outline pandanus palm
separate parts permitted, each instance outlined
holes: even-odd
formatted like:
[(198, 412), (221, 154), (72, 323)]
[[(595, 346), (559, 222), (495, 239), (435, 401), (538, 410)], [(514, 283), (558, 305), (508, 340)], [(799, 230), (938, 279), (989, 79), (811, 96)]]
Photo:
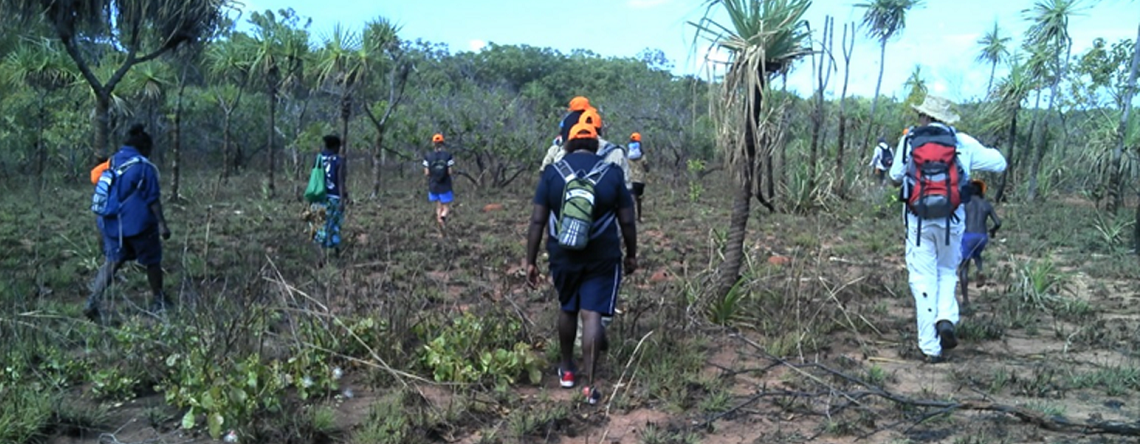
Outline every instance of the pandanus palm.
[(318, 84), (328, 89), (337, 96), (340, 106), (339, 114), (342, 145), (342, 155), (347, 157), (350, 150), (348, 128), (353, 109), (353, 96), (360, 81), (367, 74), (370, 64), (368, 48), (363, 42), (361, 34), (345, 29), (339, 22), (334, 28), (330, 36), (325, 39), (324, 46), (317, 54), (316, 68)]
[[(5, 12), (5, 20), (15, 19), (27, 22), (42, 22), (50, 25), (66, 53), (75, 63), (81, 76), (91, 89), (95, 99), (95, 111), (93, 120), (95, 153), (106, 153), (109, 147), (110, 115), (114, 90), (132, 67), (150, 61), (183, 44), (210, 35), (223, 18), (223, 10), (230, 4), (229, 0), (0, 0), (0, 11)], [(82, 41), (98, 41), (118, 50), (111, 72), (104, 76), (99, 76), (100, 66), (105, 66), (110, 59), (100, 59), (96, 52), (82, 50)]]
[(37, 94), (37, 113), (36, 170), (38, 176), (43, 174), (47, 158), (47, 148), (44, 144), (43, 133), (47, 125), (47, 100), (49, 94), (74, 82), (76, 78), (68, 68), (66, 59), (50, 40), (43, 39), (18, 45), (15, 50), (7, 54), (0, 63), (7, 78), (3, 79), (13, 84), (21, 84), (32, 88)]
[(997, 65), (1009, 56), (1008, 44), (1012, 38), (1008, 37), (1001, 37), (998, 24), (996, 20), (992, 29), (976, 42), (982, 47), (977, 57), (977, 61), (991, 64), (991, 71), (987, 85), (986, 91), (987, 95), (992, 89), (994, 79)]
[[(1047, 115), (1052, 114), (1059, 92), (1060, 82), (1065, 76), (1072, 45), (1072, 40), (1068, 30), (1069, 21), (1072, 16), (1079, 13), (1081, 0), (1039, 0), (1032, 8), (1022, 11), (1032, 23), (1026, 35), (1026, 45), (1047, 48), (1052, 51), (1051, 68), (1053, 74), (1051, 84)], [(1039, 133), (1035, 155), (1032, 159), (1026, 199), (1034, 200), (1036, 196), (1039, 170), (1046, 150), (1045, 126), (1040, 124), (1036, 127)]]
[[(769, 134), (778, 126), (769, 122), (775, 108), (770, 101), (769, 86), (773, 77), (810, 51), (808, 34), (803, 17), (810, 5), (810, 0), (708, 0), (705, 17), (693, 24), (697, 29), (699, 37), (729, 54), (728, 70), (721, 82), (719, 103), (713, 114), (718, 127), (717, 145), (737, 180), (737, 187), (734, 195), (724, 261), (717, 284), (718, 294), (725, 295), (736, 285), (744, 258), (744, 241), (751, 206), (752, 192), (758, 171), (757, 161), (767, 157), (771, 150)], [(722, 11), (728, 18), (728, 23), (717, 22), (711, 16)]]
[(874, 126), (878, 99), (880, 95), (885, 66), (886, 44), (905, 29), (906, 21), (906, 13), (911, 9), (921, 5), (921, 0), (871, 0), (864, 3), (857, 3), (855, 7), (865, 9), (862, 22), (866, 30), (867, 35), (878, 42), (880, 46), (880, 67), (873, 100), (871, 106), (868, 126), (863, 142), (868, 142)]

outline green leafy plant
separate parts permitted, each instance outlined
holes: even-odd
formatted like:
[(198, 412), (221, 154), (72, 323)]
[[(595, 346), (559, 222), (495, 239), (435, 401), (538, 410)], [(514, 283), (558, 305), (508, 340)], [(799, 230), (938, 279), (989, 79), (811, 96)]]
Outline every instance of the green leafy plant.
[(696, 203), (700, 198), (704, 191), (704, 187), (700, 181), (701, 174), (705, 171), (707, 166), (705, 160), (695, 159), (689, 159), (686, 164), (689, 175), (688, 186), (688, 198), (691, 203)]
[(533, 385), (541, 380), (541, 365), (538, 357), (529, 344), (518, 340), (522, 328), (517, 320), (504, 316), (478, 317), (470, 312), (466, 312), (440, 331), (438, 335), (428, 341), (423, 347), (421, 363), (430, 369), (436, 381), (467, 383), (489, 382), (497, 386), (514, 384), (519, 377), (526, 377)]

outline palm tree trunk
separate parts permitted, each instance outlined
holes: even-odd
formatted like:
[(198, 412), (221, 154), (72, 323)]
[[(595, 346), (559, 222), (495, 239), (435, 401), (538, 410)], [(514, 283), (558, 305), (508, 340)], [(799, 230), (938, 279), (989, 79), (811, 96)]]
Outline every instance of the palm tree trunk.
[(741, 179), (734, 197), (729, 229), (726, 241), (724, 261), (719, 270), (720, 274), (717, 286), (717, 295), (722, 296), (727, 295), (739, 280), (740, 270), (744, 261), (745, 252), (744, 245), (753, 194), (755, 163), (759, 143), (756, 132), (756, 124), (759, 120), (761, 114), (762, 92), (758, 89), (753, 93), (754, 107), (745, 131), (745, 157), (740, 168)]
[[(733, 201), (732, 212), (730, 218), (730, 223), (725, 250), (725, 258), (720, 270), (720, 274), (717, 289), (717, 294), (722, 296), (727, 294), (739, 279), (740, 270), (743, 264), (744, 256), (744, 244), (747, 225), (750, 213), (752, 194), (752, 173), (744, 170), (742, 182), (738, 186)], [(752, 165), (742, 165), (741, 168), (750, 169)]]
[(1009, 164), (1006, 170), (1001, 175), (1000, 183), (994, 201), (997, 202), (1003, 202), (1005, 198), (1005, 192), (1008, 177), (1016, 167), (1015, 149), (1017, 133), (1017, 126), (1019, 107), (1015, 107), (1012, 115), (1010, 128), (1008, 136), (1008, 140), (1009, 148), (1007, 156), (1009, 160)]
[[(1037, 191), (1039, 174), (1042, 162), (1047, 150), (1047, 126), (1043, 124), (1038, 127), (1039, 134), (1034, 155), (1031, 161), (1030, 174), (1026, 198), (1030, 201), (1034, 201), (1037, 197)], [(1046, 119), (1051, 115), (1055, 105), (1055, 99), (1058, 93), (1060, 76), (1059, 74), (1051, 87), (1051, 93), (1047, 109), (1042, 119)]]
[(349, 156), (348, 129), (350, 118), (351, 118), (352, 102), (351, 96), (346, 91), (341, 98), (340, 120), (341, 144), (342, 142), (341, 154), (347, 159)]
[[(1108, 212), (1115, 213), (1123, 204), (1123, 182), (1120, 166), (1123, 155), (1126, 131), (1130, 117), (1132, 98), (1135, 91), (1138, 72), (1140, 65), (1140, 29), (1138, 29), (1137, 39), (1134, 45), (1134, 53), (1132, 58), (1128, 82), (1125, 91), (1121, 116), (1116, 133), (1116, 145), (1113, 152), (1110, 169), (1110, 179), (1108, 189), (1109, 198), (1107, 205)], [(1138, 221), (1140, 221), (1140, 205), (1137, 206)], [(1140, 247), (1140, 239), (1137, 239), (1138, 247)]]
[(40, 186), (43, 182), (43, 177), (46, 167), (47, 148), (44, 139), (44, 133), (46, 126), (46, 107), (45, 105), (46, 91), (40, 91), (38, 99), (38, 122), (36, 146), (36, 173)]
[(267, 148), (269, 152), (269, 158), (268, 191), (271, 198), (276, 197), (275, 178), (276, 153), (275, 144), (275, 118), (277, 102), (277, 89), (274, 81), (270, 80), (271, 85), (268, 90), (269, 102), (269, 118), (267, 142)]
[(171, 195), (173, 199), (180, 200), (181, 164), (181, 120), (183, 109), (183, 98), (186, 85), (185, 78), (183, 78), (180, 86), (176, 103), (172, 132), (172, 186)]
[(863, 145), (865, 146), (870, 144), (871, 136), (875, 126), (876, 120), (875, 121), (878, 100), (881, 92), (881, 86), (885, 68), (885, 57), (886, 39), (880, 41), (880, 69), (873, 100), (871, 106), (868, 124), (865, 133)]
[(995, 58), (992, 63), (989, 79), (986, 90), (986, 96), (988, 96), (992, 89), (993, 80), (996, 72), (996, 68), (998, 60)]
[(380, 191), (382, 179), (383, 151), (383, 140), (384, 132), (382, 128), (377, 131), (372, 158), (372, 174), (373, 178), (371, 198), (378, 198)]
[(237, 168), (237, 162), (232, 158), (231, 145), (231, 126), (232, 112), (228, 110), (224, 113), (223, 124), (223, 165), (222, 176), (224, 183), (228, 183), (228, 180), (231, 174), (231, 168)]

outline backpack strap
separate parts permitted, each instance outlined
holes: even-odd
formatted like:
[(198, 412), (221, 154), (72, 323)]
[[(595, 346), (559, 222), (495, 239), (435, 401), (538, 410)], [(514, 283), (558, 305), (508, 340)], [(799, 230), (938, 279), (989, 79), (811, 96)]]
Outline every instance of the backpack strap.
[(568, 182), (575, 179), (577, 175), (566, 161), (565, 159), (561, 159), (552, 165), (562, 178), (564, 182)]

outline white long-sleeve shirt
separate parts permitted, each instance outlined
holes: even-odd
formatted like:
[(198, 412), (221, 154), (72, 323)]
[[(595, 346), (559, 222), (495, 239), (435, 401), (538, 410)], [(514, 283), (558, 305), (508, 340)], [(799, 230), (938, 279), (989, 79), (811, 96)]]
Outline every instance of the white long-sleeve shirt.
[[(957, 153), (959, 161), (968, 176), (974, 171), (1003, 172), (1007, 166), (1007, 161), (998, 149), (986, 147), (970, 135), (955, 130), (957, 141)], [(905, 134), (900, 140), (894, 154), (894, 162), (889, 171), (889, 176), (895, 183), (902, 182), (904, 189), (904, 197), (909, 191), (905, 182), (906, 168), (903, 157), (909, 153)], [(965, 224), (965, 213), (964, 206), (960, 205), (955, 212), (955, 216), (952, 220), (954, 225)], [(944, 227), (945, 219), (935, 219), (933, 220), (924, 220), (923, 225), (932, 224)], [(912, 226), (918, 220), (916, 216), (903, 208)]]
[[(630, 168), (630, 163), (624, 148), (619, 146), (611, 150), (606, 156), (604, 160), (622, 169), (625, 176), (625, 180), (627, 189), (632, 189), (632, 180)], [(558, 161), (565, 155), (564, 147), (557, 145), (553, 145), (549, 147), (541, 165), (539, 171), (543, 171), (545, 167)], [(609, 142), (603, 139), (599, 138), (599, 150), (606, 146)]]

